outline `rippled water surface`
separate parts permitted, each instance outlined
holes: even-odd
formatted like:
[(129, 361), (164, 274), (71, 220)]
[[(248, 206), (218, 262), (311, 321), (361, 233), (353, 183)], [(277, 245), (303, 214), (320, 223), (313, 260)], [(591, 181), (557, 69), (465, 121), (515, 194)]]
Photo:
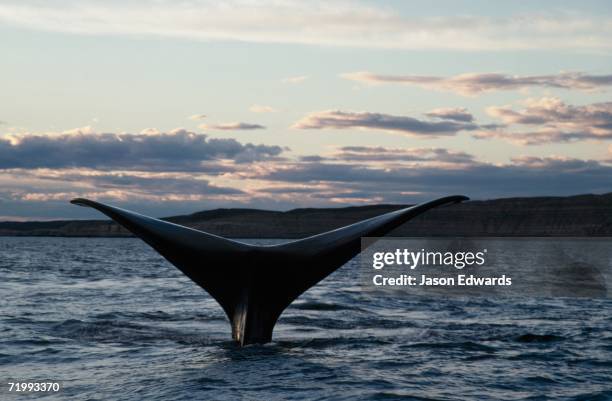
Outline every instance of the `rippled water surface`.
[(608, 298), (446, 297), (438, 295), (400, 296), (363, 291), (359, 284), (357, 263), (351, 262), (305, 294), (285, 311), (275, 329), (273, 344), (239, 349), (230, 341), (230, 327), (220, 307), (209, 296), (138, 239), (0, 238), (0, 378), (24, 381), (54, 380), (65, 383), (61, 398), (113, 400), (286, 399), (360, 399), (383, 400), (401, 399), (474, 400), (567, 399), (612, 400), (612, 303)]

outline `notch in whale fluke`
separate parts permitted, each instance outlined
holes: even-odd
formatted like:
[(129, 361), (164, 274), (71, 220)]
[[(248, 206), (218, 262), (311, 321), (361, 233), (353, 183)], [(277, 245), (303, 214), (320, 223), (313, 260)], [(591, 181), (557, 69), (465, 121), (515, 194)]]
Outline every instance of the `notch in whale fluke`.
[(151, 246), (192, 280), (208, 292), (222, 307), (232, 324), (232, 337), (241, 345), (271, 342), (273, 328), (282, 311), (301, 294), (336, 270), (360, 252), (361, 238), (382, 236), (411, 219), (435, 207), (469, 200), (464, 196), (457, 195), (441, 198), (378, 216), (321, 234), (283, 244), (271, 246), (260, 246), (250, 245), (94, 201), (80, 198), (72, 200), (73, 204), (95, 208), (123, 226)]

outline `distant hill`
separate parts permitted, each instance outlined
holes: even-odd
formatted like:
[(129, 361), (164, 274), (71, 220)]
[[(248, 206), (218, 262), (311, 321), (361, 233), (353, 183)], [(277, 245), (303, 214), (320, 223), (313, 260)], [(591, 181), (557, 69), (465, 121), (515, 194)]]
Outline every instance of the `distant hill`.
[[(390, 235), (399, 236), (612, 236), (612, 193), (601, 195), (582, 195), (567, 197), (545, 197), (511, 198), (481, 201), (471, 201), (432, 210), (394, 230)], [(370, 206), (335, 208), (302, 208), (284, 212), (253, 209), (218, 209), (171, 217), (164, 219), (180, 224), (231, 238), (300, 238), (326, 231), (407, 206), (403, 205), (374, 205)], [(126, 230), (109, 220), (66, 220), (43, 222), (0, 222), (0, 236), (55, 236), (116, 237), (131, 236)]]

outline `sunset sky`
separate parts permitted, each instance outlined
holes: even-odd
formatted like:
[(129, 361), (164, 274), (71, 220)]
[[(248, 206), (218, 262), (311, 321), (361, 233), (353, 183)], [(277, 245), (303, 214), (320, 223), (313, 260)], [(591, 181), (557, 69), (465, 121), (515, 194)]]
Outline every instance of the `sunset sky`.
[(67, 204), (72, 197), (87, 197), (161, 217), (220, 207), (253, 207), (271, 209), (415, 202), (449, 194), (463, 194), (477, 199), (522, 196), (612, 192), (612, 7), (610, 1), (371, 1), (178, 1), (4, 0), (0, 2), (1, 87), (0, 94), (0, 220), (99, 217), (94, 211)]

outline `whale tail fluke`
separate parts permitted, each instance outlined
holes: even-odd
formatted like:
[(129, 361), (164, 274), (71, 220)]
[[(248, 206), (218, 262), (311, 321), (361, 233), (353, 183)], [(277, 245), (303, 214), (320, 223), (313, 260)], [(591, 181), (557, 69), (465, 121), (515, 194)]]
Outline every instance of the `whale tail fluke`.
[(211, 295), (222, 306), (232, 325), (232, 337), (242, 345), (271, 341), (273, 328), (282, 311), (301, 294), (336, 270), (360, 252), (362, 237), (375, 237), (383, 235), (411, 219), (435, 207), (467, 200), (466, 196), (449, 196), (385, 214), (321, 234), (283, 244), (271, 246), (258, 246), (250, 245), (101, 203), (81, 198), (72, 200), (71, 203), (97, 209), (142, 239)]
[(236, 298), (235, 289), (227, 283), (227, 277), (231, 277), (233, 268), (245, 260), (245, 255), (253, 250), (252, 246), (218, 236), (147, 216), (127, 210), (86, 199), (78, 198), (71, 200), (73, 204), (95, 208), (143, 240), (216, 299), (228, 315), (232, 315)]

